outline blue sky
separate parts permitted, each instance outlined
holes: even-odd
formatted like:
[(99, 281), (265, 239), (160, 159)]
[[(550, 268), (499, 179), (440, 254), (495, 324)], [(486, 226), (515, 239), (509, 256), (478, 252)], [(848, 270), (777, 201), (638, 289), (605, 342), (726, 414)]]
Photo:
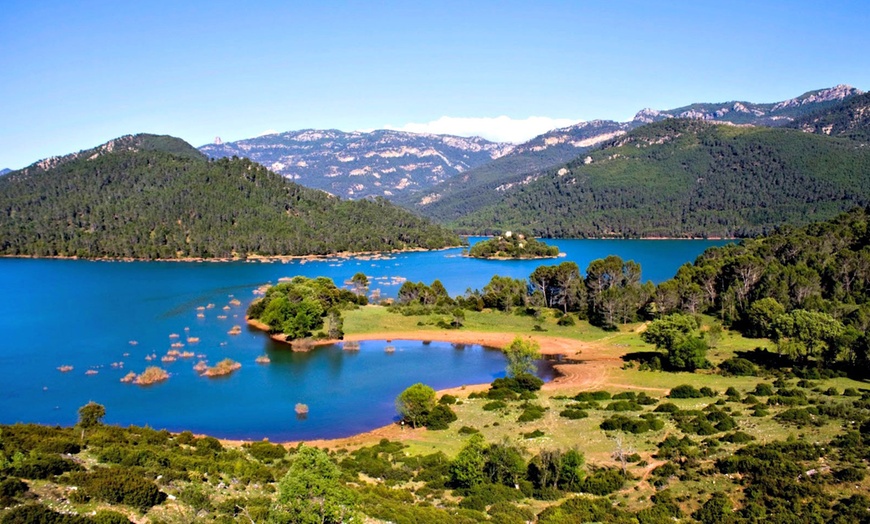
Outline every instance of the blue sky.
[(449, 116), (461, 133), (463, 119), (476, 118), (480, 133), (496, 135), (505, 122), (532, 117), (559, 123), (596, 119), (628, 120), (642, 107), (665, 109), (702, 101), (746, 100), (765, 103), (790, 98), (809, 90), (843, 83), (870, 90), (870, 5), (866, 1), (676, 2), (645, 1), (427, 2), (158, 1), (126, 2), (5, 0), (0, 13), (0, 167), (20, 168), (46, 156), (64, 154), (100, 144), (123, 134), (146, 132), (176, 135), (199, 147), (220, 135), (226, 142), (275, 131), (309, 128), (367, 129), (427, 124)]

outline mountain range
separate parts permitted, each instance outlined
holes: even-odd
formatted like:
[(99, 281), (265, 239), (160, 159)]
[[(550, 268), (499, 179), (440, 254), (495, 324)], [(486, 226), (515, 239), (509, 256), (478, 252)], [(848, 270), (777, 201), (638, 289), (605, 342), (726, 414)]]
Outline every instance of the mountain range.
[(786, 129), (674, 118), (639, 127), (568, 163), (524, 175), (522, 183), (454, 194), (438, 203), (454, 213), (446, 222), (466, 233), (492, 233), (507, 229), (528, 231), (540, 237), (737, 237), (759, 235), (783, 224), (799, 225), (830, 218), (853, 207), (870, 205), (870, 144), (864, 141)]
[(439, 219), (453, 218), (455, 214), (435, 203), (451, 193), (483, 190), (497, 180), (503, 181), (495, 186), (522, 183), (522, 174), (569, 161), (613, 137), (643, 125), (669, 118), (687, 118), (757, 125), (786, 125), (796, 118), (827, 107), (862, 92), (850, 86), (839, 85), (831, 88), (815, 90), (788, 100), (762, 104), (744, 101), (716, 103), (700, 103), (669, 110), (642, 109), (631, 121), (594, 120), (550, 131), (519, 145), (493, 142), (477, 137), (468, 138), (387, 130), (345, 132), (336, 130), (303, 130), (272, 134), (231, 142), (216, 139), (214, 143), (201, 146), (200, 151), (212, 158), (239, 156), (251, 159), (305, 186), (324, 190), (332, 194), (353, 199), (381, 196)]
[(493, 142), (477, 137), (466, 138), (447, 135), (424, 134), (387, 130), (378, 130), (370, 132), (351, 132), (306, 129), (225, 143), (219, 140), (198, 149), (213, 159), (236, 156), (249, 158), (288, 178), (308, 187), (317, 188), (338, 196), (357, 199), (381, 196), (391, 198), (404, 193), (426, 189), (467, 170), (497, 159), (513, 149), (511, 144)]

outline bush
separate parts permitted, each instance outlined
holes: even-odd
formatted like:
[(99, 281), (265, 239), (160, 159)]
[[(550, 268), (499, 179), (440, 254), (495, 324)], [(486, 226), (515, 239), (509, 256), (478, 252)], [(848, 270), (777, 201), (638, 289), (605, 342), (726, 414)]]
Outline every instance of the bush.
[(491, 385), (491, 389), (508, 389), (516, 393), (521, 393), (529, 391), (539, 391), (543, 385), (543, 380), (535, 376), (528, 373), (519, 373), (513, 377), (503, 377), (494, 380)]
[(579, 491), (599, 496), (604, 496), (617, 491), (622, 488), (625, 482), (625, 477), (619, 470), (607, 468), (609, 469), (600, 469), (587, 476), (581, 483)]
[(754, 396), (770, 396), (774, 394), (773, 388), (770, 384), (764, 383), (760, 383), (756, 385), (756, 386), (753, 392)]
[(569, 408), (564, 410), (559, 413), (560, 416), (572, 420), (587, 418), (589, 415), (587, 411), (582, 410), (578, 409), (573, 409)]
[(255, 442), (244, 446), (252, 456), (256, 459), (267, 463), (284, 458), (287, 454), (286, 450), (283, 446), (275, 445), (265, 441), (260, 442)]
[(545, 435), (545, 433), (539, 429), (535, 429), (534, 431), (526, 433), (523, 433), (522, 435), (524, 439), (532, 439), (541, 437)]
[(758, 369), (756, 365), (747, 359), (736, 357), (728, 359), (719, 364), (720, 373), (727, 375), (740, 376), (756, 376), (758, 372)]
[(468, 435), (477, 433), (481, 432), (477, 429), (472, 427), (466, 426), (462, 426), (458, 431), (459, 434), (464, 435)]
[(676, 413), (680, 411), (679, 407), (672, 403), (664, 403), (657, 406), (654, 410), (654, 412), (669, 413)]
[(444, 394), (439, 400), (439, 404), (448, 405), (454, 405), (457, 403), (457, 399), (455, 396), (448, 394)]
[(639, 411), (643, 409), (640, 405), (632, 401), (628, 401), (622, 400), (618, 401), (612, 402), (605, 408), (606, 410), (619, 412), (624, 411)]
[(525, 404), (523, 407), (523, 411), (519, 417), (517, 422), (528, 422), (536, 420), (542, 418), (546, 410), (542, 406), (533, 404)]
[(491, 401), (481, 407), (485, 411), (492, 411), (507, 408), (507, 403), (500, 401)]
[(91, 497), (113, 504), (125, 504), (136, 508), (144, 512), (153, 506), (161, 503), (166, 497), (153, 482), (136, 474), (130, 469), (112, 467), (114, 468), (97, 468), (89, 472), (78, 472), (70, 474), (70, 482), (80, 487)]
[[(0, 500), (14, 498), (23, 493), (27, 492), (29, 488), (27, 484), (17, 478), (8, 478), (0, 481)], [(2, 504), (11, 506), (13, 504)]]
[(33, 454), (24, 459), (21, 463), (11, 467), (7, 470), (12, 476), (29, 479), (49, 479), (54, 476), (73, 471), (78, 471), (82, 469), (77, 463), (54, 455)]
[(606, 391), (593, 391), (591, 392), (582, 392), (575, 396), (573, 400), (580, 402), (611, 400), (611, 394)]
[(131, 522), (127, 517), (120, 513), (108, 510), (98, 510), (91, 520), (96, 524), (128, 524)]
[(557, 325), (562, 326), (573, 326), (577, 323), (576, 322), (573, 317), (569, 314), (566, 314), (560, 318), (557, 322)]
[(442, 404), (438, 404), (428, 415), (424, 424), (429, 430), (443, 430), (448, 428), (450, 423), (457, 420), (457, 416), (449, 406)]
[(694, 387), (690, 385), (680, 385), (671, 389), (668, 397), (677, 399), (680, 398), (700, 398), (704, 395), (699, 390)]

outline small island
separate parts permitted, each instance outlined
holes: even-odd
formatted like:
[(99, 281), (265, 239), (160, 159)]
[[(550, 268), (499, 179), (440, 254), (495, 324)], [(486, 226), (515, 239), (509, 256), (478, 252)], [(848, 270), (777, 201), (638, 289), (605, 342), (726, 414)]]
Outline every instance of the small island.
[(558, 247), (548, 245), (522, 233), (515, 234), (507, 230), (504, 234), (478, 243), (471, 247), (467, 255), (472, 258), (493, 259), (533, 259), (556, 258), (559, 253)]

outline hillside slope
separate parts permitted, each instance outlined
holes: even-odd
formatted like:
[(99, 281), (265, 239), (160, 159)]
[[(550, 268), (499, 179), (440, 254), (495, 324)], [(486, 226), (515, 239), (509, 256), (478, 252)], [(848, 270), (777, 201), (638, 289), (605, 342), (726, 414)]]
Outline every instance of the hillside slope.
[(810, 91), (792, 99), (770, 103), (737, 102), (697, 103), (670, 110), (643, 109), (629, 122), (598, 120), (583, 122), (565, 128), (552, 130), (516, 147), (504, 156), (489, 163), (446, 180), (427, 191), (414, 191), (395, 198), (396, 202), (435, 220), (445, 222), (456, 220), (470, 209), (476, 209), (484, 205), (492, 192), (526, 184), (533, 180), (548, 168), (571, 161), (607, 141), (646, 124), (673, 118), (684, 118), (717, 122), (771, 126), (783, 126), (802, 116), (833, 107), (862, 93), (857, 89), (844, 84), (830, 88)]
[(239, 156), (251, 159), (307, 187), (317, 188), (339, 196), (357, 199), (375, 196), (392, 198), (414, 190), (424, 190), (457, 174), (488, 162), (503, 155), (513, 147), (509, 144), (495, 143), (476, 137), (467, 138), (445, 135), (422, 134), (387, 130), (378, 130), (370, 132), (344, 132), (336, 130), (313, 130), (312, 129), (267, 135), (235, 142), (204, 145), (199, 149), (211, 158)]
[(836, 105), (821, 111), (810, 114), (796, 120), (788, 125), (790, 127), (811, 133), (845, 137), (866, 142), (870, 141), (870, 92), (850, 98)]
[(661, 236), (688, 237), (756, 235), (784, 223), (799, 225), (832, 217), (839, 212), (870, 202), (870, 149), (850, 140), (808, 134), (788, 129), (744, 127), (708, 123), (696, 120), (671, 119), (638, 128), (580, 159), (536, 175), (519, 187), (473, 195), (475, 206), (485, 199), (485, 206), (465, 208), (465, 215), (452, 223), (465, 232), (483, 233), (509, 229), (528, 229), (535, 235), (549, 237), (638, 237)]
[(181, 139), (148, 135), (122, 137), (97, 148), (62, 157), (45, 160), (0, 178), (0, 254), (11, 255), (169, 259), (195, 257), (207, 258), (255, 255), (299, 255), (415, 248), (437, 248), (460, 243), (457, 236), (383, 200), (349, 202), (297, 185), (247, 159), (225, 159), (210, 161)]

